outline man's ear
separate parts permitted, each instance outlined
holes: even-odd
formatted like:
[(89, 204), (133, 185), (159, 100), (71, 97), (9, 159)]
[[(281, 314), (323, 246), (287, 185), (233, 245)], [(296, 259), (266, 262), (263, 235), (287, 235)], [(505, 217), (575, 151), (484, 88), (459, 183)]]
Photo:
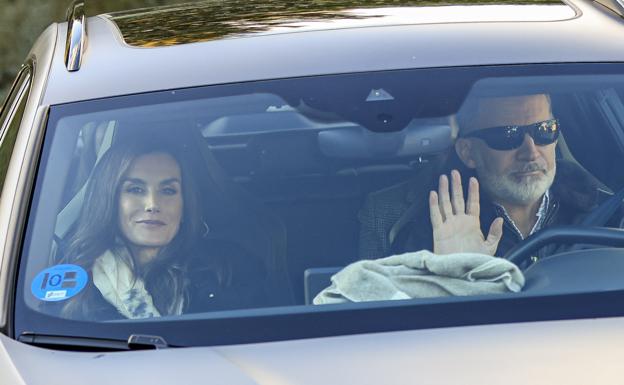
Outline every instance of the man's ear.
[(465, 166), (473, 170), (477, 166), (473, 156), (474, 148), (474, 144), (472, 140), (465, 138), (458, 138), (455, 143), (455, 150), (458, 156)]

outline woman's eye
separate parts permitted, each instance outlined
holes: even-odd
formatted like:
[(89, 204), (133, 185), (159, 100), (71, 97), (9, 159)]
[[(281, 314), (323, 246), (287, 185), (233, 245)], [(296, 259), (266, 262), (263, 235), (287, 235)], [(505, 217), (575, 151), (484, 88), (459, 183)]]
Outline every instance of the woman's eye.
[(136, 194), (140, 194), (144, 192), (144, 190), (142, 187), (136, 186), (129, 186), (126, 190), (127, 193)]
[(162, 189), (162, 193), (165, 195), (176, 195), (178, 192), (179, 191), (175, 188), (171, 187), (166, 187)]

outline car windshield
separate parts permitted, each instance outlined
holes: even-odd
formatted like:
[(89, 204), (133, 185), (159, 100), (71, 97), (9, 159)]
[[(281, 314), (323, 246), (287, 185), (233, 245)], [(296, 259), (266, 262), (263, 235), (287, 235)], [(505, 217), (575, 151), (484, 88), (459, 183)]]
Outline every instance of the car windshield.
[[(622, 262), (614, 263), (623, 253), (614, 240), (583, 245), (559, 237), (516, 255), (515, 265), (497, 265), (493, 276), (479, 275), (500, 261), (470, 248), (453, 250), (449, 257), (421, 252), (434, 247), (429, 203), (432, 189), (443, 200), (440, 175), (458, 169), (465, 193), (470, 187), (470, 175), (478, 180), (481, 194), (481, 227), (486, 238), (493, 219), (502, 218), (503, 237), (490, 255), (508, 257), (532, 235), (564, 225), (619, 228), (622, 215), (618, 207), (606, 209), (601, 204), (624, 186), (624, 174), (616, 165), (624, 162), (624, 67), (613, 63), (442, 68), (331, 75), (195, 87), (51, 106), (22, 252), (16, 300), (15, 334), (26, 332), (122, 339), (133, 333), (157, 335), (181, 345), (203, 344), (209, 333), (216, 343), (260, 340), (257, 335), (276, 340), (300, 336), (276, 320), (281, 316), (310, 321), (298, 326), (311, 332), (323, 313), (319, 336), (350, 332), (338, 318), (341, 313), (382, 306), (380, 324), (393, 317), (394, 308), (458, 302), (477, 305), (484, 301), (624, 289)], [(202, 332), (201, 322), (219, 320), (220, 333)], [(532, 217), (522, 222), (516, 208), (532, 203)], [(252, 317), (257, 323), (242, 336), (238, 327)], [(459, 210), (445, 211), (441, 202), (438, 214), (447, 219)], [(603, 207), (601, 218), (591, 217), (597, 207)], [(421, 258), (412, 264), (404, 255)]]

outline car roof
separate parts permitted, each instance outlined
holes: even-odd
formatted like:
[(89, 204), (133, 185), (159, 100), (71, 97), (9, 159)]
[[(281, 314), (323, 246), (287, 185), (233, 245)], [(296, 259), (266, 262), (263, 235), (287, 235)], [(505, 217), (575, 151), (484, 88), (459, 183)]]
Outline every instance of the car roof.
[[(56, 104), (121, 95), (196, 86), (281, 78), (400, 69), (460, 66), (541, 63), (587, 62), (624, 62), (624, 54), (618, 37), (624, 34), (624, 22), (614, 10), (588, 0), (568, 1), (520, 1), (520, 5), (503, 2), (474, 5), (447, 4), (434, 6), (422, 1), (416, 7), (405, 1), (379, 0), (373, 2), (351, 1), (352, 6), (331, 11), (332, 1), (315, 0), (312, 6), (281, 13), (268, 7), (252, 20), (247, 7), (235, 8), (242, 2), (227, 3), (239, 11), (210, 18), (215, 12), (215, 2), (200, 4), (149, 9), (89, 17), (86, 22), (87, 40), (79, 71), (69, 72), (64, 63), (67, 22), (52, 26), (42, 36), (32, 53), (36, 56), (51, 46), (55, 48), (42, 104)], [(144, 32), (161, 25), (159, 34)], [(259, 0), (250, 3), (262, 11)], [(185, 13), (190, 14), (185, 24), (181, 22)]]

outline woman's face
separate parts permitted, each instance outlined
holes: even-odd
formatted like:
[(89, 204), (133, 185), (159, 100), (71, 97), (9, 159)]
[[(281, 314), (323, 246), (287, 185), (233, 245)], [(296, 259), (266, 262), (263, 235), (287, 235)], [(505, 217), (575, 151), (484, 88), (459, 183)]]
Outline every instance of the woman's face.
[(126, 174), (122, 177), (119, 195), (119, 210), (118, 215), (120, 232), (134, 248), (144, 248), (157, 249), (169, 244), (177, 234), (182, 219), (183, 205), (181, 177), (181, 170), (176, 160), (171, 156), (165, 153), (156, 152), (137, 157), (131, 164)]

